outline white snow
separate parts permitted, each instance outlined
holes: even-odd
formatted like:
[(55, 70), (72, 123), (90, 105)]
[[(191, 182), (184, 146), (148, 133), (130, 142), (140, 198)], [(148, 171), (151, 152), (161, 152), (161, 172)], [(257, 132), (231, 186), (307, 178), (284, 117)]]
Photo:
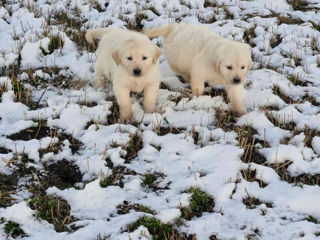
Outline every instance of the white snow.
[[(320, 34), (311, 23), (320, 24), (319, 3), (313, 0), (306, 1), (314, 8), (303, 11), (294, 10), (287, 0), (276, 1), (266, 0), (241, 1), (216, 0), (213, 7), (204, 7), (205, 0), (115, 1), (32, 0), (28, 1), (6, 1), (0, 9), (0, 174), (7, 177), (19, 170), (22, 154), (26, 154), (29, 161), (25, 166), (37, 169), (35, 175), (19, 176), (17, 187), (10, 196), (16, 198), (8, 208), (1, 207), (0, 239), (12, 239), (3, 231), (7, 221), (17, 222), (27, 235), (22, 239), (35, 240), (84, 240), (102, 238), (116, 240), (133, 239), (152, 239), (153, 232), (142, 226), (129, 233), (126, 226), (144, 216), (153, 217), (165, 224), (172, 224), (177, 231), (188, 234), (195, 234), (196, 239), (205, 240), (215, 235), (217, 239), (243, 240), (251, 238), (272, 240), (287, 239), (319, 239), (320, 225), (307, 220), (310, 216), (320, 222), (320, 182), (307, 184), (299, 181), (300, 176), (311, 176), (315, 179), (320, 175), (320, 81), (319, 58)], [(49, 17), (55, 12), (65, 11), (67, 15), (80, 25), (80, 30), (84, 32), (91, 28), (107, 26), (124, 29), (127, 24), (124, 19), (134, 22), (136, 11), (144, 13), (148, 17), (141, 22), (145, 29), (177, 21), (198, 24), (206, 24), (211, 30), (224, 37), (242, 42), (249, 29), (255, 31), (250, 42), (254, 66), (247, 75), (244, 93), (244, 103), (248, 110), (247, 114), (225, 120), (218, 113), (228, 117), (232, 106), (221, 96), (208, 96), (192, 97), (189, 84), (181, 81), (170, 68), (164, 55), (160, 56), (161, 81), (166, 88), (159, 91), (155, 113), (144, 114), (140, 95), (132, 95), (134, 122), (130, 124), (110, 123), (114, 97), (111, 89), (95, 91), (92, 84), (96, 54), (77, 44), (71, 33), (78, 30), (58, 26), (54, 16)], [(32, 196), (27, 186), (39, 174), (46, 174), (46, 166), (62, 159), (73, 162), (84, 176), (76, 186), (61, 190), (54, 186), (47, 189), (45, 194), (58, 196), (68, 202), (74, 221), (68, 225), (77, 227), (73, 232), (56, 232), (53, 225), (36, 217), (36, 210), (30, 209), (28, 202)], [(214, 199), (213, 212), (203, 212), (202, 216), (186, 220), (181, 217), (181, 208), (189, 206), (192, 194), (185, 192), (192, 187), (197, 187)], [(55, 136), (47, 135), (38, 139), (22, 140), (12, 140), (10, 136), (33, 127), (38, 127), (43, 123), (52, 129), (57, 129), (57, 134), (66, 134), (71, 138), (62, 140)], [(243, 146), (238, 131), (241, 127), (253, 129), (256, 143), (248, 163), (242, 159), (249, 149)], [(127, 147), (135, 134), (142, 139), (142, 147), (131, 160), (127, 162)], [(35, 105), (27, 105), (25, 101), (18, 102), (16, 79), (30, 92), (30, 99)], [(153, 213), (144, 213), (130, 208), (128, 213), (120, 214), (117, 208), (125, 203), (142, 205), (151, 209)], [(122, 184), (115, 183), (103, 189), (99, 184), (102, 177), (113, 177), (119, 168)], [(50, 36), (60, 36), (64, 46), (49, 53)], [(154, 183), (158, 190), (144, 184), (144, 178), (147, 173), (158, 176)], [(261, 202), (250, 209), (243, 201), (249, 197), (257, 199)], [(82, 142), (78, 151), (73, 151), (73, 139)], [(252, 180), (242, 173), (248, 169), (256, 174)], [(57, 144), (56, 152), (39, 153)], [(304, 24), (287, 24), (286, 20), (302, 20)], [(288, 174), (290, 180), (280, 175), (279, 167)], [(235, 19), (226, 19), (226, 9), (233, 15)], [(152, 40), (161, 46), (163, 38), (156, 38)], [(12, 65), (18, 67), (16, 75), (11, 74)], [(35, 87), (32, 78), (39, 79), (39, 86)], [(58, 83), (57, 76), (62, 77), (62, 84)], [(280, 40), (274, 46), (273, 39)], [(209, 22), (214, 17), (217, 21)]]

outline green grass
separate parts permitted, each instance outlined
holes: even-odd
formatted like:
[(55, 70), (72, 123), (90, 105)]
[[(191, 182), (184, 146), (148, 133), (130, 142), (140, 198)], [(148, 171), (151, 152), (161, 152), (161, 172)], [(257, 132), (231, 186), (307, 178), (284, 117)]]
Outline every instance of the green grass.
[(190, 202), (188, 207), (185, 207), (181, 209), (182, 215), (182, 217), (188, 220), (190, 220), (194, 217), (201, 217), (203, 212), (213, 212), (214, 202), (213, 198), (207, 194), (200, 190), (200, 188), (191, 187), (191, 188), (186, 191), (187, 193), (191, 193)]
[(128, 226), (128, 231), (132, 232), (132, 231), (136, 230), (139, 226), (145, 226), (148, 230), (151, 235), (153, 240), (160, 240), (169, 239), (167, 238), (172, 232), (171, 226), (166, 224), (161, 223), (160, 221), (154, 218), (144, 216)]
[(18, 223), (12, 221), (8, 221), (5, 225), (4, 227), (4, 231), (7, 236), (10, 236), (14, 238), (25, 236), (25, 232), (24, 231), (20, 226)]
[(36, 216), (41, 219), (45, 220), (53, 224), (57, 232), (70, 231), (66, 225), (70, 223), (72, 219), (70, 212), (70, 207), (66, 201), (60, 198), (53, 195), (49, 196), (45, 195), (45, 193), (41, 191), (37, 191), (39, 192), (34, 192), (34, 195), (29, 202), (30, 209), (36, 210)]
[(150, 173), (146, 173), (144, 176), (143, 181), (143, 185), (146, 186), (152, 187), (157, 179), (158, 177), (154, 174)]

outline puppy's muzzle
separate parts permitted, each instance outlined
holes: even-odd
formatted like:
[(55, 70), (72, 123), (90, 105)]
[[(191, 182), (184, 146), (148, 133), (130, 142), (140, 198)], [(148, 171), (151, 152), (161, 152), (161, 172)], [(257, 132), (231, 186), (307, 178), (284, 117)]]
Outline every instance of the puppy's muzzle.
[(141, 74), (141, 69), (137, 68), (136, 67), (133, 71), (134, 76), (140, 76)]
[(233, 82), (236, 84), (240, 83), (241, 79), (239, 77), (235, 77), (234, 79), (233, 77)]

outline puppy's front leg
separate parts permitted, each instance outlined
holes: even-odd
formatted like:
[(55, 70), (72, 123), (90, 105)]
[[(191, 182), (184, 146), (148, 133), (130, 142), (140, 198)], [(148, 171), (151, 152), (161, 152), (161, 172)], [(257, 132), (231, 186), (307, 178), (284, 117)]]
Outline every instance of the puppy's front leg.
[(150, 113), (155, 111), (155, 109), (156, 101), (159, 89), (159, 83), (155, 83), (157, 84), (151, 84), (146, 86), (144, 90), (144, 99), (143, 104), (145, 112)]
[(205, 80), (203, 80), (203, 78), (198, 75), (194, 73), (192, 73), (190, 83), (191, 84), (191, 88), (193, 96), (199, 96), (203, 95), (204, 90), (204, 86)]
[(233, 85), (235, 84), (228, 84), (227, 86), (226, 84), (226, 88), (228, 96), (232, 104), (233, 110), (234, 111), (237, 113), (241, 115), (247, 113), (247, 111), (244, 106), (243, 103), (243, 85), (241, 84)]
[(117, 86), (119, 87), (114, 87), (113, 90), (118, 104), (120, 109), (120, 121), (122, 122), (126, 120), (128, 120), (132, 118), (132, 106), (130, 100), (130, 89)]

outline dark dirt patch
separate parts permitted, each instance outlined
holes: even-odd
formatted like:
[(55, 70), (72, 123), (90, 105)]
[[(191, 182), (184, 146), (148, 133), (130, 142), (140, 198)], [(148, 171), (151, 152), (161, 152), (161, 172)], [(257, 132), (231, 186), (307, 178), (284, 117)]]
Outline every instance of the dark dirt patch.
[(229, 103), (229, 98), (228, 100), (227, 91), (226, 93), (225, 89), (219, 89), (211, 87), (210, 87), (208, 91), (208, 95), (212, 97), (221, 96), (222, 96), (225, 102), (228, 103)]
[(52, 130), (48, 127), (44, 126), (39, 126), (35, 127), (31, 127), (22, 131), (18, 133), (13, 134), (7, 137), (10, 139), (14, 141), (17, 140), (21, 140), (26, 141), (30, 140), (35, 139), (39, 140), (43, 138), (51, 135), (53, 138), (54, 134), (54, 130)]
[(113, 99), (113, 103), (109, 110), (110, 110), (111, 113), (107, 116), (107, 124), (110, 125), (117, 123), (118, 123), (120, 117), (120, 113), (119, 106), (116, 101), (116, 99)]
[(274, 169), (277, 174), (279, 175), (281, 180), (284, 181), (288, 182), (288, 183), (300, 186), (304, 184), (311, 185), (316, 185), (320, 186), (320, 174), (313, 174), (315, 175), (307, 174), (302, 174), (295, 176), (291, 176), (287, 170), (290, 165), (293, 162), (287, 161), (283, 162), (285, 163), (273, 164), (271, 164), (270, 167)]
[(123, 166), (116, 166), (115, 168), (111, 160), (112, 159), (107, 158), (106, 160), (106, 164), (108, 168), (112, 169), (112, 174), (106, 177), (102, 177), (102, 178), (100, 181), (100, 186), (103, 187), (107, 187), (111, 185), (115, 185), (121, 187), (122, 189), (124, 185), (123, 181), (124, 175), (136, 175), (137, 173)]
[(130, 163), (133, 159), (137, 157), (138, 152), (143, 148), (143, 144), (142, 139), (138, 132), (135, 133), (135, 134), (130, 137), (130, 141), (126, 144), (125, 149), (127, 153), (125, 159), (125, 163)]
[(258, 147), (251, 145), (247, 145), (249, 146), (245, 147), (245, 151), (243, 155), (241, 156), (241, 160), (246, 163), (251, 163), (251, 162), (262, 165), (265, 165), (266, 160), (265, 157), (260, 154), (258, 150)]
[(60, 142), (64, 142), (62, 141), (67, 140), (70, 142), (70, 146), (69, 146), (72, 152), (72, 154), (74, 154), (78, 152), (83, 145), (84, 144), (80, 141), (76, 139), (72, 136), (64, 133), (60, 133), (58, 136)]
[(17, 176), (13, 174), (11, 175), (6, 175), (0, 174), (0, 207), (7, 207), (12, 205), (12, 201), (15, 200), (9, 195), (13, 194), (17, 187), (17, 184), (18, 180)]
[(263, 188), (267, 186), (267, 184), (262, 181), (263, 180), (257, 178), (256, 175), (256, 170), (253, 170), (249, 168), (248, 169), (242, 170), (240, 171), (242, 175), (242, 176), (246, 181), (253, 182), (258, 182), (259, 186)]
[(170, 127), (160, 127), (160, 126), (155, 129), (154, 129), (156, 133), (160, 136), (162, 136), (166, 135), (170, 133), (175, 134), (179, 134), (184, 132), (186, 130), (182, 128)]
[(0, 154), (6, 154), (11, 152), (11, 150), (1, 147), (0, 148)]
[(268, 208), (272, 208), (272, 204), (267, 202), (263, 202), (256, 198), (248, 196), (247, 198), (243, 199), (243, 203), (247, 206), (247, 208), (251, 209), (255, 209), (258, 205), (265, 204)]
[(66, 160), (67, 159), (63, 159), (46, 167), (47, 174), (46, 179), (47, 177), (46, 181), (48, 185), (48, 187), (55, 186), (61, 190), (74, 186), (74, 184), (81, 181), (82, 179), (82, 175), (80, 171), (78, 166), (71, 162)]

